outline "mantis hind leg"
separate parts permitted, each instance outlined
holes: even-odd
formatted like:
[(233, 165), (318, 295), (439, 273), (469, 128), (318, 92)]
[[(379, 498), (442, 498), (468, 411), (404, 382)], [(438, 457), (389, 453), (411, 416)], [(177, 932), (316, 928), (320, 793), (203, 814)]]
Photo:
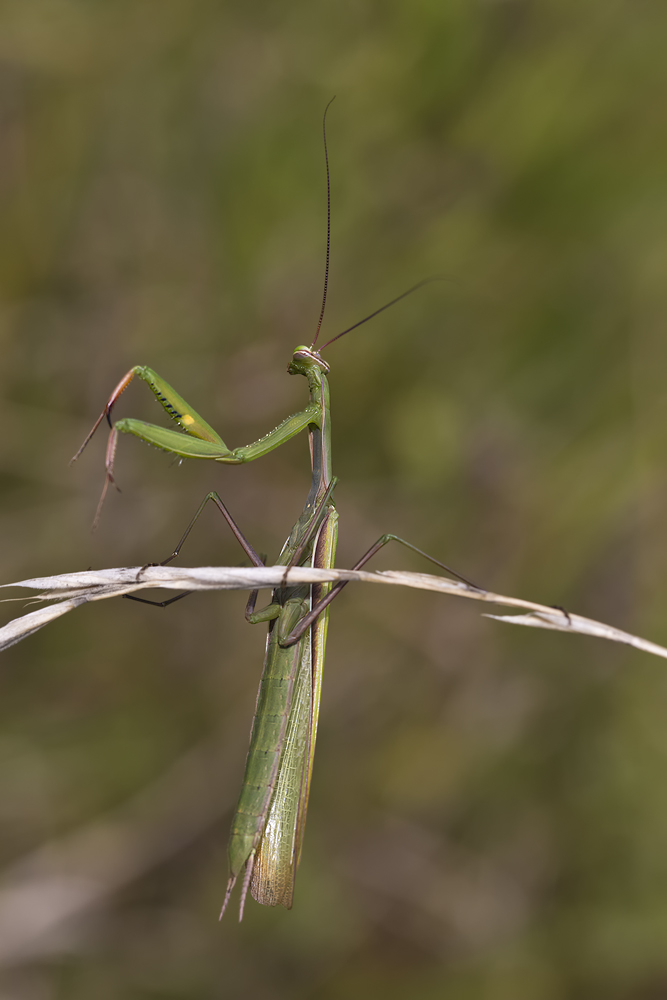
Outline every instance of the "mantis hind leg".
[[(251, 544), (244, 535), (217, 492), (213, 491), (208, 493), (199, 506), (173, 551), (167, 558), (159, 562), (150, 562), (141, 567), (138, 576), (149, 566), (163, 566), (168, 564), (178, 556), (182, 547), (199, 518), (208, 502), (212, 501), (222, 514), (239, 543), (248, 557), (255, 566), (264, 566), (265, 562), (256, 552)], [(125, 598), (154, 606), (163, 608), (189, 595), (193, 591), (185, 591), (175, 596), (162, 602), (154, 601), (132, 595), (123, 595)], [(249, 600), (248, 609), (252, 599), (256, 600), (257, 592), (253, 591)], [(254, 610), (254, 601), (251, 608)], [(246, 618), (249, 613), (246, 609)]]
[[(379, 538), (355, 564), (351, 570), (359, 570), (368, 562), (387, 544), (393, 540), (415, 552), (460, 581), (467, 587), (482, 593), (485, 589), (479, 587), (447, 565), (431, 556), (411, 543), (393, 534), (385, 534)], [(297, 642), (323, 611), (340, 593), (349, 581), (341, 581), (333, 586), (330, 592), (321, 600), (315, 604), (311, 611), (300, 620), (297, 626), (282, 642), (281, 646), (290, 646)]]
[(189, 596), (195, 591), (184, 591), (179, 594), (169, 599), (160, 602), (138, 597), (135, 595), (126, 594), (122, 595), (123, 598), (135, 601), (141, 603), (162, 608), (166, 607), (185, 597)]
[(210, 501), (214, 503), (225, 519), (235, 537), (254, 566), (264, 566), (264, 562), (247, 539), (217, 492), (213, 491), (208, 493), (202, 501), (172, 553), (165, 559), (157, 563), (149, 563), (142, 567), (159, 565), (163, 566), (168, 564), (178, 556), (182, 547), (202, 513), (206, 505)]

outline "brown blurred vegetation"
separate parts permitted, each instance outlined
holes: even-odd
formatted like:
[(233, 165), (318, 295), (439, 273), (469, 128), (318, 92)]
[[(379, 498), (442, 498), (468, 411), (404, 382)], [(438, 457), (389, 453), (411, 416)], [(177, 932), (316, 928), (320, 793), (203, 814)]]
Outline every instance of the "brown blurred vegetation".
[[(134, 362), (153, 365), (235, 446), (254, 439), (304, 403), (306, 384), (284, 374), (293, 347), (312, 336), (320, 303), (326, 211), (320, 121), (327, 99), (333, 196), (332, 272), (325, 334), (332, 335), (427, 274), (448, 276), (330, 348), (335, 466), (341, 515), (340, 565), (349, 565), (382, 531), (396, 531), (491, 589), (561, 605), (667, 643), (667, 337), (667, 134), (665, 130), (667, 7), (605, 0), (222, 3), (205, 0), (5, 0), (0, 6), (0, 368), (3, 430), (0, 452), (3, 581), (96, 566), (141, 564), (167, 555), (206, 490), (219, 489), (257, 549), (275, 555), (303, 504), (309, 481), (305, 439), (245, 469), (175, 462), (133, 440), (120, 441), (117, 477), (123, 492), (110, 495), (98, 533), (89, 530), (103, 478), (104, 433), (72, 469), (67, 464), (118, 379)], [(0, 675), (0, 973), (3, 995), (21, 1000), (133, 997), (448, 998), (452, 1000), (650, 1000), (667, 995), (667, 677), (661, 661), (592, 640), (516, 630), (480, 618), (478, 609), (430, 595), (349, 588), (334, 608), (305, 851), (292, 913), (248, 905), (243, 925), (215, 922), (226, 880), (225, 839), (240, 780), (265, 639), (243, 621), (244, 594), (195, 596), (164, 612), (120, 601), (78, 611), (5, 655)], [(237, 563), (242, 556), (212, 510), (182, 556), (184, 564)], [(127, 391), (117, 414), (160, 419), (151, 395), (142, 384)], [(377, 565), (423, 569), (404, 552), (391, 551)]]

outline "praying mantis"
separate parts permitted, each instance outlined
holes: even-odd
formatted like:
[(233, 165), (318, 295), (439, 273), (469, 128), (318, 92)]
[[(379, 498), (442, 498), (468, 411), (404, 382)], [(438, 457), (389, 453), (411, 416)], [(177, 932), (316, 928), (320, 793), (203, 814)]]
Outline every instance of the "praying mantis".
[[(304, 431), (308, 433), (313, 477), (306, 503), (276, 562), (286, 569), (280, 586), (274, 590), (269, 604), (256, 611), (257, 591), (251, 593), (245, 612), (249, 623), (268, 623), (267, 646), (241, 793), (234, 815), (228, 847), (229, 878), (220, 916), (225, 912), (237, 880), (241, 877), (240, 921), (248, 891), (259, 904), (292, 906), (295, 878), (301, 854), (315, 747), (330, 604), (346, 583), (294, 586), (288, 580), (292, 566), (333, 567), (337, 542), (338, 516), (333, 497), (336, 480), (332, 473), (329, 365), (320, 354), (327, 346), (415, 291), (432, 278), (422, 281), (316, 349), (326, 304), (329, 264), (331, 203), (326, 128), (327, 107), (324, 113), (323, 130), (327, 183), (327, 245), (323, 299), (313, 343), (297, 346), (286, 371), (306, 377), (310, 398), (303, 410), (284, 419), (275, 429), (248, 445), (230, 449), (212, 427), (156, 372), (142, 364), (134, 367), (121, 379), (73, 460), (77, 459), (105, 418), (109, 424), (105, 485), (95, 518), (97, 522), (106, 491), (114, 482), (114, 459), (119, 433), (130, 434), (177, 457), (202, 459), (233, 465), (257, 460)], [(111, 414), (116, 401), (135, 377), (146, 382), (179, 430), (125, 417), (112, 425)], [(262, 567), (263, 561), (241, 532), (219, 495), (212, 491), (204, 499), (168, 562), (175, 557), (207, 502), (217, 505), (253, 565)], [(397, 536), (385, 533), (352, 568), (359, 569), (389, 541), (398, 541), (474, 588), (465, 578)]]

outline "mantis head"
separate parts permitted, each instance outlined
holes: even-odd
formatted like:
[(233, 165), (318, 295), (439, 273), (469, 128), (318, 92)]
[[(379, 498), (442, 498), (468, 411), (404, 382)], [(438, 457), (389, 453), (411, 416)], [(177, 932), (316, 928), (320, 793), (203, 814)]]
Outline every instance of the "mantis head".
[(291, 361), (287, 369), (288, 373), (308, 375), (315, 367), (321, 373), (327, 375), (330, 371), (330, 366), (321, 356), (319, 352), (312, 348), (305, 345), (299, 345), (295, 350)]

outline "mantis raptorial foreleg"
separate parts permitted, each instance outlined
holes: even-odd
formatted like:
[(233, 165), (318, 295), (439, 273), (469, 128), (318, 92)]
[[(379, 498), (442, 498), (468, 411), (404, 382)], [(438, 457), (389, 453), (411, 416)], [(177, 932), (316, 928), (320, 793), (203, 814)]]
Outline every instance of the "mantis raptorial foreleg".
[[(246, 445), (231, 450), (216, 432), (176, 391), (171, 385), (149, 367), (137, 365), (133, 367), (120, 381), (109, 398), (105, 407), (81, 446), (71, 461), (76, 461), (105, 417), (111, 427), (106, 457), (106, 480), (94, 523), (98, 522), (102, 504), (109, 485), (115, 485), (114, 466), (118, 432), (134, 435), (149, 444), (182, 458), (208, 459), (226, 464), (241, 464), (261, 457), (298, 434), (310, 425), (319, 426), (321, 419), (321, 406), (312, 401), (300, 412), (288, 417), (263, 437)], [(111, 413), (116, 403), (135, 376), (146, 382), (168, 415), (180, 427), (178, 431), (132, 418), (124, 418), (111, 425)]]

